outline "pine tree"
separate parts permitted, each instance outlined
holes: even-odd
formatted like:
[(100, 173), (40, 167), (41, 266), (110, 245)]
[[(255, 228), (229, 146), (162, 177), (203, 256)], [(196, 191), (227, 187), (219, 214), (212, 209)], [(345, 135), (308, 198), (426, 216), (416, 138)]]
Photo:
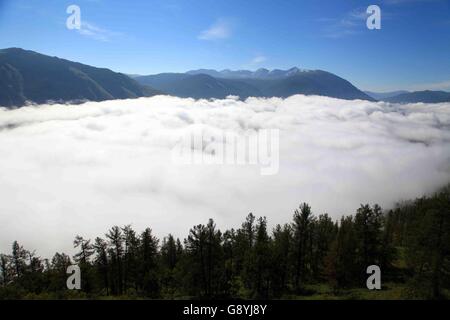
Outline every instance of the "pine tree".
[(357, 240), (357, 260), (361, 281), (365, 278), (366, 272), (366, 268), (371, 265), (379, 265), (381, 261), (382, 237), (382, 227), (381, 216), (382, 214), (381, 209), (377, 204), (372, 208), (367, 204), (361, 206), (357, 211), (354, 222), (355, 232)]
[(250, 282), (253, 264), (253, 255), (249, 254), (252, 252), (256, 235), (255, 220), (255, 216), (251, 213), (249, 213), (241, 227), (235, 232), (233, 244), (234, 242), (234, 273), (236, 278), (233, 284), (234, 291), (240, 292), (239, 295), (245, 295), (243, 296), (251, 295), (251, 292), (246, 292), (252, 285)]
[(256, 227), (256, 238), (253, 252), (254, 256), (254, 265), (252, 269), (255, 271), (253, 279), (253, 284), (254, 297), (262, 299), (260, 298), (268, 299), (271, 286), (270, 279), (271, 281), (270, 267), (272, 263), (271, 240), (267, 232), (267, 222), (266, 217), (259, 217)]
[(56, 253), (51, 260), (50, 267), (49, 282), (49, 290), (51, 291), (58, 292), (67, 289), (66, 284), (67, 276), (66, 272), (68, 267), (72, 264), (71, 260), (69, 256), (63, 253)]
[(175, 272), (174, 270), (177, 265), (178, 260), (182, 257), (178, 256), (177, 243), (174, 238), (170, 233), (167, 238), (165, 237), (161, 246), (160, 254), (161, 256), (161, 266), (160, 270), (162, 274), (161, 275), (163, 289), (164, 293), (171, 297), (173, 297), (175, 293)]
[(6, 286), (11, 280), (11, 271), (9, 265), (10, 267), (10, 259), (7, 255), (3, 254), (0, 254), (0, 280), (1, 286)]
[(19, 245), (17, 241), (14, 241), (12, 247), (12, 263), (14, 270), (14, 276), (18, 278), (23, 275), (26, 269), (26, 258), (28, 253), (27, 252), (21, 245)]
[(111, 287), (113, 294), (122, 294), (124, 290), (123, 281), (123, 250), (124, 252), (123, 243), (123, 236), (121, 230), (118, 226), (113, 226), (106, 235), (109, 240), (109, 246), (108, 253), (110, 257), (111, 263), (111, 272), (110, 270), (111, 278)]
[(79, 252), (75, 254), (74, 259), (77, 262), (84, 265), (88, 264), (90, 258), (94, 253), (94, 249), (90, 242), (90, 239), (86, 240), (82, 237), (78, 235), (75, 238), (74, 243), (73, 241), (74, 248), (80, 248)]
[(128, 225), (122, 228), (123, 233), (124, 245), (124, 288), (132, 288), (137, 292), (139, 284), (138, 277), (138, 273), (139, 263), (137, 259), (140, 243), (139, 239), (136, 235), (136, 232), (132, 229), (130, 225)]
[(313, 227), (312, 237), (313, 239), (311, 262), (311, 269), (313, 277), (315, 280), (319, 281), (323, 280), (325, 269), (325, 259), (331, 247), (331, 245), (337, 234), (337, 229), (331, 218), (326, 214), (321, 214), (315, 222), (314, 220)]
[(293, 237), (291, 225), (285, 224), (283, 227), (278, 224), (273, 231), (273, 262), (271, 270), (272, 278), (272, 288), (275, 297), (279, 297), (287, 290), (290, 277), (292, 272), (291, 267), (291, 258), (293, 247)]
[(215, 224), (211, 218), (207, 225), (199, 225), (195, 226), (191, 229), (188, 238), (185, 240), (187, 253), (192, 264), (189, 272), (191, 277), (191, 284), (196, 283), (192, 286), (199, 289), (203, 296), (210, 297), (219, 294), (221, 290), (221, 284), (224, 278), (224, 267), (223, 254), (221, 245), (222, 241), (222, 236), (220, 231), (216, 229)]
[(109, 287), (109, 272), (108, 268), (109, 268), (108, 254), (107, 249), (108, 249), (108, 245), (105, 240), (101, 239), (102, 238), (97, 237), (93, 246), (95, 251), (96, 255), (94, 262), (97, 268), (97, 272), (101, 279), (102, 286), (106, 291), (106, 295), (109, 295), (110, 292)]
[(295, 287), (297, 291), (301, 291), (303, 282), (306, 278), (308, 269), (307, 269), (310, 250), (310, 244), (308, 241), (311, 235), (311, 224), (313, 220), (313, 216), (311, 211), (311, 207), (306, 203), (304, 203), (299, 206), (299, 210), (295, 209), (293, 228), (294, 232), (295, 272)]
[(235, 270), (235, 243), (236, 233), (234, 229), (224, 231), (223, 238), (223, 249), (224, 269), (223, 292), (226, 297), (233, 297), (238, 296), (234, 281), (236, 277)]
[(356, 279), (359, 279), (359, 266), (356, 259), (357, 257), (357, 239), (355, 231), (353, 216), (348, 216), (341, 219), (336, 238), (333, 242), (327, 257), (327, 274), (331, 283), (335, 289), (348, 287), (355, 284)]
[(157, 262), (158, 256), (158, 246), (159, 240), (153, 236), (150, 228), (146, 228), (142, 234), (141, 233), (141, 238), (139, 250), (140, 262), (141, 266), (139, 274), (140, 274), (140, 283), (142, 286), (145, 296), (155, 298), (159, 296), (159, 292), (160, 290), (158, 280), (158, 268)]
[(169, 233), (168, 237), (163, 239), (163, 243), (161, 247), (161, 253), (162, 259), (164, 266), (170, 270), (174, 269), (178, 260), (177, 247), (176, 241), (175, 241), (174, 237), (170, 234)]

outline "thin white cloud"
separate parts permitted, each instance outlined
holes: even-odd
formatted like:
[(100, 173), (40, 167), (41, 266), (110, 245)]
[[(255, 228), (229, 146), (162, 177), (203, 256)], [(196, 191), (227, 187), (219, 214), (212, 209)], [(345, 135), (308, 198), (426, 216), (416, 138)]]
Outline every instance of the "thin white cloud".
[(344, 16), (340, 18), (322, 18), (317, 20), (324, 24), (323, 33), (324, 36), (330, 38), (341, 38), (346, 36), (353, 35), (357, 34), (363, 31), (366, 27), (365, 20), (367, 17), (366, 8), (358, 8), (349, 12)]
[(198, 39), (203, 40), (216, 40), (225, 39), (230, 37), (232, 33), (232, 27), (230, 22), (224, 19), (219, 19), (212, 25), (208, 28), (209, 29), (204, 30), (199, 34)]
[(87, 21), (83, 20), (82, 19), (80, 29), (76, 29), (81, 35), (89, 37), (95, 40), (106, 42), (108, 42), (114, 37), (116, 37), (122, 35), (121, 33), (112, 31), (99, 27), (96, 25)]
[[(386, 209), (399, 200), (414, 198), (441, 186), (450, 180), (450, 104), (425, 104), (395, 105), (362, 101), (348, 101), (324, 97), (296, 95), (286, 99), (249, 98), (245, 101), (230, 99), (208, 101), (160, 96), (145, 98), (86, 103), (82, 105), (47, 105), (10, 110), (0, 109), (0, 252), (9, 252), (12, 240), (17, 240), (31, 250), (36, 249), (39, 255), (47, 257), (57, 251), (72, 252), (71, 243), (76, 234), (91, 238), (101, 235), (111, 226), (131, 223), (138, 231), (150, 226), (159, 237), (172, 233), (182, 238), (193, 224), (206, 223), (208, 218), (214, 218), (220, 228), (238, 227), (248, 212), (267, 216), (271, 225), (290, 221), (295, 207), (302, 201), (310, 202), (315, 214), (327, 212), (335, 218), (345, 214), (353, 214), (360, 203), (378, 203)], [(253, 165), (174, 165), (171, 161), (171, 151), (181, 137), (199, 128), (207, 132), (227, 130), (242, 136), (247, 130), (280, 129), (279, 173), (271, 176), (260, 176), (260, 167)]]

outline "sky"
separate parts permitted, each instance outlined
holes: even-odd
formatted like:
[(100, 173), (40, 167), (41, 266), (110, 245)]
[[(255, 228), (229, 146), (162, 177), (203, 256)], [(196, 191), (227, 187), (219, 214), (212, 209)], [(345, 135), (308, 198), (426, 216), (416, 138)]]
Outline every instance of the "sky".
[[(0, 48), (19, 47), (129, 74), (153, 74), (163, 72), (181, 72), (200, 68), (227, 69), (289, 68), (295, 66), (308, 69), (320, 69), (332, 72), (350, 81), (362, 90), (383, 91), (403, 89), (411, 90), (434, 89), (450, 90), (450, 0), (303, 0), (278, 1), (268, 0), (147, 0), (143, 1), (103, 0), (0, 0)], [(73, 3), (81, 8), (81, 30), (71, 30), (66, 27), (67, 7)], [(381, 8), (381, 30), (370, 30), (366, 27), (367, 7), (374, 4)]]

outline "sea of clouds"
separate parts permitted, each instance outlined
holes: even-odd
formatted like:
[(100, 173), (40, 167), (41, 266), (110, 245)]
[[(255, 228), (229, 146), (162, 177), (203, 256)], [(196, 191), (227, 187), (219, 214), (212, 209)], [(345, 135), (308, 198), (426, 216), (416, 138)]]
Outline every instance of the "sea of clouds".
[[(213, 218), (221, 229), (239, 226), (249, 212), (268, 218), (270, 224), (291, 222), (293, 211), (302, 202), (310, 203), (316, 215), (327, 212), (334, 218), (354, 213), (361, 203), (379, 204), (386, 209), (399, 201), (416, 197), (434, 191), (450, 181), (450, 104), (420, 104), (396, 105), (356, 100), (349, 101), (323, 97), (297, 95), (286, 99), (250, 98), (243, 102), (233, 97), (221, 100), (204, 100), (184, 99), (166, 96), (87, 103), (79, 105), (51, 105), (31, 106), (13, 110), (0, 108), (0, 252), (9, 252), (12, 241), (17, 240), (30, 250), (36, 249), (39, 255), (49, 257), (56, 251), (72, 252), (71, 245), (76, 233), (90, 239), (102, 235), (112, 226), (130, 224), (138, 231), (150, 226), (159, 238), (171, 233), (184, 238), (190, 227)], [(262, 176), (258, 165), (181, 165), (171, 162), (171, 149), (192, 129), (207, 131), (225, 130), (240, 135), (252, 130), (279, 129), (279, 173)]]

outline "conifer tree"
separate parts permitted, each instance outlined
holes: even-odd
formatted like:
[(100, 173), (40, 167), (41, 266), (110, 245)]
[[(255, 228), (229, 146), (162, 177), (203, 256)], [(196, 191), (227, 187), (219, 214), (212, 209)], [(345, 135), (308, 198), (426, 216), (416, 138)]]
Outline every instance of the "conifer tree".
[(260, 217), (257, 222), (256, 229), (256, 238), (253, 252), (254, 256), (254, 260), (253, 261), (254, 265), (252, 269), (255, 271), (253, 279), (253, 286), (254, 296), (257, 298), (263, 298), (267, 299), (269, 296), (269, 291), (271, 287), (270, 279), (271, 280), (270, 268), (272, 263), (271, 240), (267, 232), (267, 221), (266, 217)]
[(5, 286), (10, 282), (11, 278), (10, 264), (10, 260), (8, 256), (4, 254), (0, 254), (0, 282), (1, 286)]
[(310, 252), (309, 247), (309, 242), (311, 231), (311, 223), (313, 219), (311, 208), (307, 203), (303, 203), (299, 206), (299, 210), (296, 209), (294, 213), (294, 220), (293, 224), (294, 236), (294, 241), (295, 271), (295, 287), (297, 291), (301, 291), (302, 282), (306, 279), (308, 262), (307, 260)]
[(356, 259), (357, 257), (357, 239), (354, 224), (353, 216), (348, 216), (346, 217), (342, 217), (340, 223), (337, 235), (331, 246), (331, 249), (327, 257), (327, 273), (330, 281), (334, 288), (344, 288), (355, 284), (355, 274), (357, 279), (359, 279), (360, 272), (359, 271), (359, 266)]
[(110, 270), (111, 278), (111, 288), (114, 294), (122, 294), (124, 289), (123, 282), (123, 245), (123, 237), (121, 229), (117, 226), (113, 226), (106, 235), (109, 240), (109, 246), (108, 253), (110, 257), (111, 263), (111, 272)]
[(141, 266), (139, 274), (141, 275), (139, 280), (144, 292), (145, 296), (153, 298), (158, 297), (160, 289), (158, 281), (158, 267), (157, 262), (158, 246), (159, 240), (152, 235), (152, 231), (150, 228), (146, 228), (142, 233), (140, 242), (141, 244), (139, 249), (140, 257), (140, 262)]
[(275, 297), (281, 296), (287, 289), (292, 270), (291, 259), (293, 247), (293, 237), (291, 225), (285, 224), (283, 227), (278, 224), (273, 231), (273, 262), (271, 270), (272, 278), (272, 289)]
[(138, 257), (138, 252), (140, 244), (139, 238), (137, 237), (136, 232), (132, 229), (130, 225), (128, 225), (122, 228), (124, 244), (124, 284), (125, 288), (132, 288), (137, 292), (139, 284), (138, 277), (138, 270), (139, 266)]
[(110, 292), (109, 287), (109, 272), (108, 268), (109, 268), (108, 254), (107, 249), (108, 251), (108, 245), (105, 240), (98, 237), (95, 240), (93, 247), (95, 251), (96, 255), (94, 262), (97, 268), (97, 272), (101, 279), (100, 281), (102, 287), (105, 291), (106, 295), (109, 295)]

